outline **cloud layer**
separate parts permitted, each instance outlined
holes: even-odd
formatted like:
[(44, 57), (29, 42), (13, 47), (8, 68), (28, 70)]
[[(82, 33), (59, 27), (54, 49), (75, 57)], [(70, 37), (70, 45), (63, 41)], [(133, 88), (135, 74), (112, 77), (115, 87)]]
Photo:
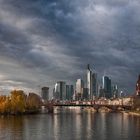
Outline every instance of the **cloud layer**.
[(120, 88), (130, 94), (134, 92), (135, 84), (137, 77), (140, 72), (140, 16), (140, 2), (137, 0), (93, 0), (60, 0), (17, 0), (0, 0), (0, 84), (1, 90), (7, 89), (20, 88), (22, 87), (28, 91), (37, 91), (40, 86), (48, 86), (52, 87), (57, 80), (64, 80), (70, 83), (74, 83), (77, 78), (84, 76), (87, 63), (91, 64), (98, 74), (99, 82), (104, 73), (110, 76), (113, 82), (119, 85)]

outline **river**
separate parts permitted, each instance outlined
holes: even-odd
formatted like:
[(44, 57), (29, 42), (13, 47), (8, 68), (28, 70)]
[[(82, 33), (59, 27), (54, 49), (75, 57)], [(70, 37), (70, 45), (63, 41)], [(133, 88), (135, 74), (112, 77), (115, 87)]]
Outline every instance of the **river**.
[(78, 108), (63, 108), (58, 111), (54, 114), (42, 114), (34, 115), (12, 116), (0, 116), (0, 140), (140, 140), (140, 117), (136, 116), (131, 116), (126, 114), (118, 113), (95, 113), (91, 111)]

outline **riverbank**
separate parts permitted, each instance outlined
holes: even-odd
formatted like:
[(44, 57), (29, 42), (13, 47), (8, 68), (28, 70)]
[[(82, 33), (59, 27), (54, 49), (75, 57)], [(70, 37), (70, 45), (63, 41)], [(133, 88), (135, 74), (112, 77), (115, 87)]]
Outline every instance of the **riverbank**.
[(140, 118), (140, 111), (122, 111), (122, 113), (135, 116), (139, 116)]
[(131, 111), (127, 114), (131, 115), (140, 116), (140, 112), (136, 111)]
[(41, 110), (31, 110), (29, 111), (30, 110), (23, 112), (19, 112), (13, 113), (15, 112), (10, 112), (6, 113), (8, 112), (0, 113), (0, 116), (8, 116), (12, 115), (12, 116), (25, 115), (30, 115), (37, 114), (41, 114), (40, 111)]

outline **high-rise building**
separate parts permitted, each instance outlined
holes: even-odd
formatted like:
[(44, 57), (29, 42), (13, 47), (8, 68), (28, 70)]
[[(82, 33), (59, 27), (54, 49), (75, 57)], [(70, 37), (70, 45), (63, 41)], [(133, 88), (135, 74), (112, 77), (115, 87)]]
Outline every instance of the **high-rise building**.
[(118, 88), (118, 86), (117, 85), (113, 85), (112, 88), (112, 94), (113, 98), (117, 98), (119, 93)]
[(68, 100), (72, 100), (73, 99), (74, 89), (73, 85), (66, 85), (66, 99)]
[(92, 76), (92, 80), (93, 88), (92, 86), (93, 94), (94, 97), (97, 96), (98, 92), (98, 86), (97, 77), (97, 73), (93, 73)]
[(139, 96), (140, 96), (140, 75), (139, 75), (136, 85), (136, 95)]
[(58, 81), (55, 85), (54, 92), (54, 99), (61, 100), (66, 100), (66, 83), (62, 81)]
[(93, 91), (92, 87), (93, 89), (92, 78), (92, 71), (90, 69), (90, 65), (88, 63), (87, 70), (87, 84), (88, 94), (88, 98), (91, 99), (92, 99)]
[(82, 100), (83, 96), (84, 83), (82, 79), (77, 79), (76, 84), (76, 99), (78, 100)]
[(99, 92), (98, 97), (105, 97), (105, 93), (103, 88), (100, 84), (99, 88)]
[(90, 69), (90, 65), (88, 63), (87, 70), (87, 82), (88, 96), (89, 99), (93, 99), (97, 94), (98, 89), (97, 84), (97, 74)]
[(49, 87), (42, 87), (41, 92), (41, 96), (43, 100), (49, 100)]
[(102, 79), (103, 85), (103, 87), (106, 99), (107, 98), (111, 98), (112, 97), (111, 88), (111, 79), (108, 78), (110, 77), (105, 76), (104, 75)]
[(88, 88), (83, 88), (83, 98), (84, 100), (88, 100)]

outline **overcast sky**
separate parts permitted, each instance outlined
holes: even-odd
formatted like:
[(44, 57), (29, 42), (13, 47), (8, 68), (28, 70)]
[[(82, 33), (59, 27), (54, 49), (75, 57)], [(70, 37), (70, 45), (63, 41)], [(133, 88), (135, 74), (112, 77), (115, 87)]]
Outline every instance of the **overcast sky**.
[(134, 92), (136, 80), (140, 72), (140, 0), (0, 0), (0, 91), (10, 90), (16, 88), (21, 88), (27, 91), (38, 91), (41, 86), (48, 86), (53, 87), (56, 81), (61, 80), (67, 81), (69, 83), (75, 83), (76, 79), (81, 77), (84, 78), (86, 73), (86, 66), (89, 62), (92, 68), (97, 72), (99, 81), (101, 81), (101, 77), (105, 74), (109, 76), (114, 84), (118, 84), (121, 90), (123, 90), (129, 94)]

